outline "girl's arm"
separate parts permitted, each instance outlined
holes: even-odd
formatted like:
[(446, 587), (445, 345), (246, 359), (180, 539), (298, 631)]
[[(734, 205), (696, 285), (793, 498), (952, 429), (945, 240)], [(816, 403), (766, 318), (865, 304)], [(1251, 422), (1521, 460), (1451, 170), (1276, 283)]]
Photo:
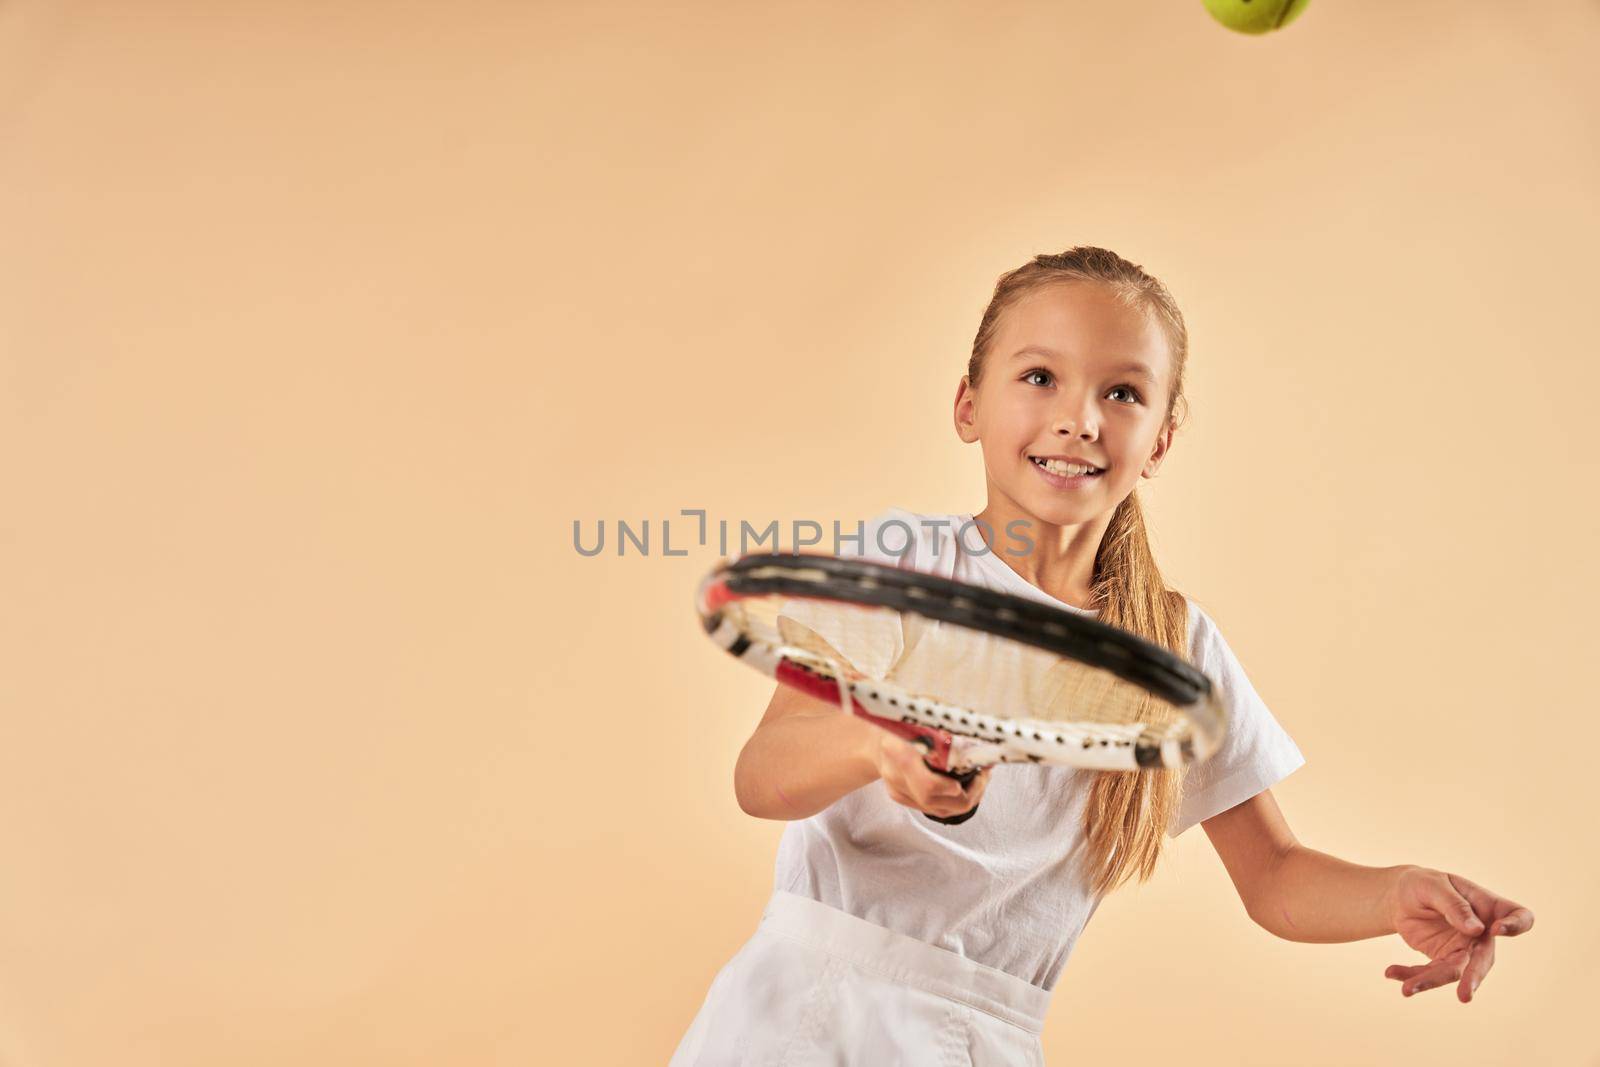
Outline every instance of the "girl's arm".
[(1363, 867), (1302, 846), (1293, 834), (1269, 790), (1202, 823), (1230, 876), (1251, 919), (1268, 931), (1287, 940), (1324, 943), (1354, 941), (1396, 932), (1389, 922), (1389, 902), (1403, 867)]
[(1428, 955), (1428, 964), (1390, 967), (1385, 976), (1401, 981), (1404, 996), (1459, 980), (1458, 998), (1467, 1002), (1494, 961), (1494, 937), (1520, 935), (1534, 925), (1531, 911), (1460, 876), (1413, 865), (1376, 868), (1353, 864), (1299, 844), (1269, 791), (1265, 792), (1203, 823), (1252, 920), (1281, 938), (1305, 942), (1344, 942), (1397, 933), (1412, 947)]
[(779, 684), (759, 725), (740, 753), (734, 773), (735, 792), (741, 809), (752, 816), (780, 820), (800, 819), (819, 812), (843, 796), (882, 777), (894, 801), (941, 817), (961, 814), (977, 804), (987, 783), (988, 771), (980, 773), (965, 790), (951, 778), (929, 771), (916, 747), (833, 705)]
[(759, 725), (741, 750), (734, 772), (735, 793), (742, 811), (755, 817), (787, 820), (804, 818), (825, 808), (840, 797), (878, 778), (871, 752), (881, 731), (861, 719), (843, 714), (839, 708), (779, 684)]

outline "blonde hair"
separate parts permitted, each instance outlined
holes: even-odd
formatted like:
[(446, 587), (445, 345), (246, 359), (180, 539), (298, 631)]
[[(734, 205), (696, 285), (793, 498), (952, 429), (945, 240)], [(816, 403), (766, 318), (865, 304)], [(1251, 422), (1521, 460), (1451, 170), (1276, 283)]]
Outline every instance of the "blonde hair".
[[(1002, 276), (980, 323), (966, 373), (973, 389), (979, 385), (984, 359), (1003, 314), (1027, 294), (1048, 285), (1075, 281), (1101, 283), (1123, 302), (1150, 315), (1164, 331), (1172, 354), (1172, 377), (1164, 423), (1171, 422), (1180, 405), (1188, 413), (1183, 388), (1188, 336), (1180, 310), (1164, 285), (1141, 268), (1105, 248), (1077, 247), (1058, 254), (1041, 255)], [(1160, 858), (1166, 831), (1182, 800), (1182, 770), (1100, 772), (1092, 783), (1084, 815), (1084, 837), (1093, 891), (1100, 896), (1136, 877), (1141, 883), (1151, 877)], [(1095, 558), (1091, 600), (1100, 620), (1133, 633), (1189, 659), (1187, 602), (1181, 593), (1168, 589), (1153, 558), (1136, 489), (1116, 507)], [(1161, 715), (1153, 707), (1143, 717), (1157, 722)]]

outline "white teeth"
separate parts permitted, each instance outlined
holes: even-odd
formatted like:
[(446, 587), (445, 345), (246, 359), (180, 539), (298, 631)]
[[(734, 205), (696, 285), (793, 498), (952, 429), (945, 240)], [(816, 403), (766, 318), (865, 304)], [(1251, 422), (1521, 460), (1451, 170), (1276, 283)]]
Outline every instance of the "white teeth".
[(1034, 458), (1035, 463), (1051, 473), (1068, 476), (1075, 476), (1092, 473), (1097, 473), (1100, 469), (1091, 466), (1065, 463), (1057, 460), (1042, 460)]

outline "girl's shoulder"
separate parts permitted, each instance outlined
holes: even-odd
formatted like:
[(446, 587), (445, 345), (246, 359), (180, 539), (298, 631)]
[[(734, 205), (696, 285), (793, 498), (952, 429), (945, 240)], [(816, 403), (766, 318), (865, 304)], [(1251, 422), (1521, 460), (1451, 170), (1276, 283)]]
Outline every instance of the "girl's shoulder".
[(953, 526), (963, 517), (952, 515), (926, 514), (895, 506), (887, 508), (868, 519), (860, 521), (855, 532), (845, 531), (836, 553), (842, 556), (855, 556), (895, 566), (914, 568), (922, 561), (939, 557), (943, 541), (954, 536)]
[[(836, 554), (854, 556), (894, 566), (938, 572), (952, 569), (949, 562), (963, 556), (960, 539), (963, 535), (962, 524), (970, 521), (970, 515), (946, 513), (924, 513), (897, 506), (890, 506), (858, 524), (859, 541), (847, 540), (837, 547)], [(1214, 615), (1191, 595), (1169, 587), (1168, 596), (1182, 602), (1186, 610), (1188, 635), (1192, 661), (1201, 666), (1219, 666), (1233, 658)], [(853, 539), (853, 531), (841, 524), (845, 536)]]
[(1188, 608), (1189, 645), (1191, 662), (1218, 681), (1231, 680), (1243, 671), (1240, 663), (1214, 616), (1192, 597), (1185, 594), (1177, 594), (1183, 596)]

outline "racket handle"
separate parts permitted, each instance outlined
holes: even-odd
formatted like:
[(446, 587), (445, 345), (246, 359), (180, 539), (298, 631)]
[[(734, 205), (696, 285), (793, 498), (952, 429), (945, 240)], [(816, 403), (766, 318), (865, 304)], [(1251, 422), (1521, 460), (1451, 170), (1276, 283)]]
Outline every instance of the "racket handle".
[[(973, 769), (959, 773), (936, 767), (925, 761), (928, 768), (938, 774), (958, 780), (964, 790), (978, 774), (978, 769)], [(927, 818), (937, 823), (948, 825), (957, 825), (963, 823), (976, 814), (979, 805), (975, 805), (972, 809), (960, 814), (952, 816), (939, 816), (924, 812)]]
[[(942, 741), (943, 753), (939, 753), (940, 759), (945, 758), (952, 743), (950, 735), (937, 729), (883, 719), (867, 715), (880, 726), (905, 738), (926, 753), (937, 753), (936, 741)], [(981, 770), (975, 767), (962, 772), (954, 772), (939, 766), (925, 757), (924, 763), (932, 772), (957, 780), (965, 790)], [(938, 816), (924, 812), (928, 819), (946, 825), (955, 825), (965, 822), (975, 814), (978, 806), (974, 805), (972, 809), (955, 816)]]

